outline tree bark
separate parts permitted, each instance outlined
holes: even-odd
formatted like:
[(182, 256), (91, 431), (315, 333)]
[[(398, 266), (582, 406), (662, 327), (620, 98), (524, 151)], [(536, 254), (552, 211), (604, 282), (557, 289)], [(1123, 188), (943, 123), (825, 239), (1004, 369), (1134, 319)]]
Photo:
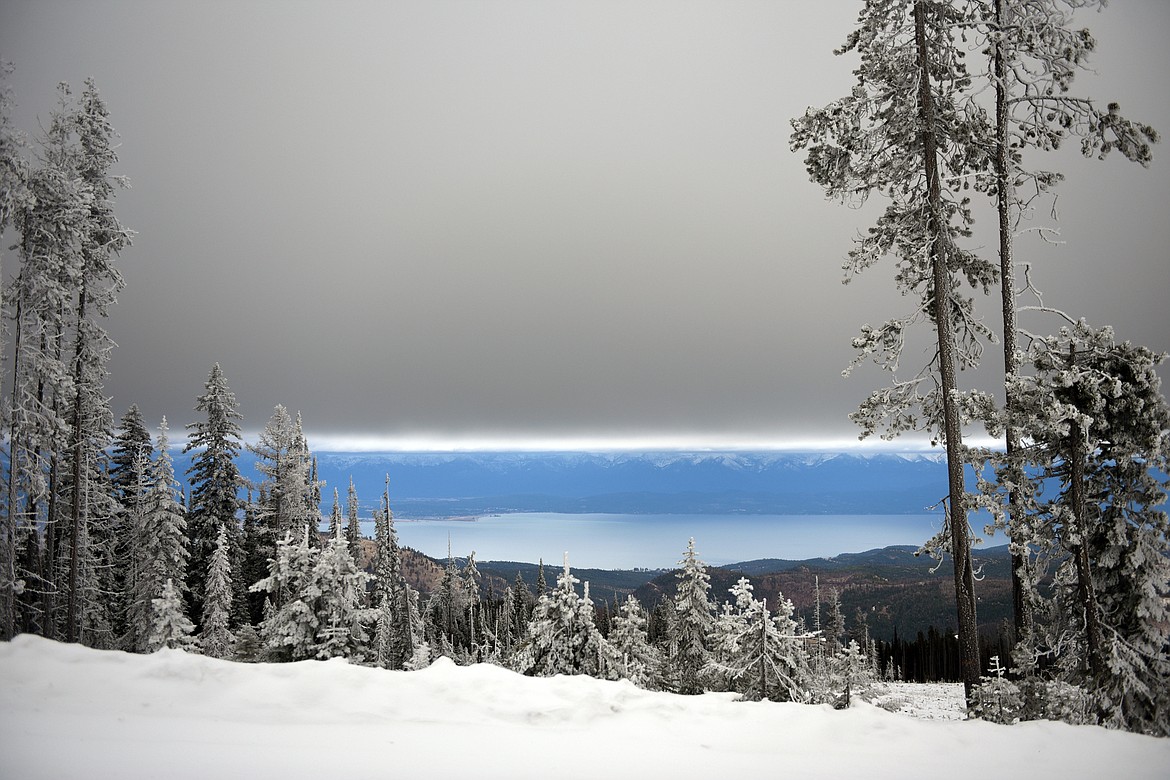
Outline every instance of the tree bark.
[(980, 664), (974, 590), (974, 577), (971, 563), (963, 472), (962, 431), (955, 395), (957, 388), (955, 373), (954, 341), (949, 310), (951, 280), (946, 266), (947, 252), (942, 222), (941, 188), (937, 159), (936, 123), (930, 82), (928, 50), (925, 29), (925, 0), (915, 0), (914, 19), (920, 77), (919, 90), (919, 111), (922, 129), (924, 164), (927, 181), (929, 210), (928, 223), (929, 250), (933, 276), (933, 304), (938, 346), (939, 374), (944, 413), (943, 428), (948, 464), (949, 517), (955, 585), (961, 674), (968, 702), (979, 678)]
[[(1011, 417), (1016, 405), (1013, 381), (1018, 378), (1020, 366), (1016, 318), (1013, 239), (1010, 210), (1015, 198), (1014, 186), (1010, 174), (1008, 144), (1007, 71), (1003, 46), (1003, 0), (994, 0), (994, 13), (997, 30), (992, 42), (996, 93), (995, 168), (1000, 247), (1000, 261), (1005, 377), (1005, 406), (1008, 413), (1005, 434), (1008, 472), (1014, 484), (1020, 484), (1023, 467), (1015, 462), (1019, 455), (1019, 432)], [(1017, 642), (1031, 636), (1033, 621), (1025, 580), (1028, 564), (1026, 549), (1019, 549), (1013, 542), (1011, 555), (1013, 616)], [(1009, 488), (1007, 534), (1012, 538), (1012, 524), (1024, 515), (1018, 490)]]
[(86, 290), (84, 283), (79, 294), (79, 302), (77, 318), (77, 342), (75, 346), (74, 387), (75, 392), (71, 425), (74, 445), (72, 472), (73, 483), (71, 489), (69, 589), (67, 603), (66, 630), (66, 642), (78, 642), (79, 634), (77, 607), (77, 587), (79, 572), (82, 513), (81, 508), (81, 499), (84, 447), (82, 419), (83, 409), (83, 377), (84, 325), (87, 301)]
[(22, 307), (18, 298), (15, 311), (12, 368), (13, 379), (8, 436), (8, 466), (5, 507), (4, 576), (1, 612), (3, 622), (0, 639), (10, 640), (15, 634), (16, 596), (15, 592), (16, 574), (16, 556), (17, 538), (20, 526), (17, 504), (16, 476), (19, 466), (16, 417), (19, 413), (18, 398), (18, 379), (21, 368), (22, 346), (22, 335), (21, 321)]

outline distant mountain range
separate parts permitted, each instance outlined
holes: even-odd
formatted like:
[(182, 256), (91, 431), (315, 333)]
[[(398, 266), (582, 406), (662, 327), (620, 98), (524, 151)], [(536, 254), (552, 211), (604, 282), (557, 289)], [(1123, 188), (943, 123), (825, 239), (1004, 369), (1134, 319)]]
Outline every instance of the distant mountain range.
[(919, 513), (946, 494), (946, 469), (941, 453), (891, 453), (869, 454), (764, 452), (656, 452), (584, 453), (580, 452), (372, 453), (319, 452), (319, 477), (327, 481), (324, 502), (330, 505), (333, 486), (344, 496), (351, 476), (364, 509), (363, 517), (378, 504), (387, 473), (390, 477), (391, 502), (396, 515), (405, 517), (454, 516), (517, 511), (623, 513), (892, 514)]

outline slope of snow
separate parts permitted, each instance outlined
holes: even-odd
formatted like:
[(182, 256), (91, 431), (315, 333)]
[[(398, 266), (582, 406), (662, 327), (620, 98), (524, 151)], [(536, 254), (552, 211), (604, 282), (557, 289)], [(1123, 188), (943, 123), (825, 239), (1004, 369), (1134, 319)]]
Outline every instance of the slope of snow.
[(846, 711), (792, 704), (739, 703), (726, 693), (687, 697), (641, 691), (627, 682), (604, 682), (582, 677), (526, 678), (490, 665), (459, 668), (444, 659), (420, 672), (391, 672), (349, 665), (341, 661), (243, 665), (167, 650), (148, 656), (96, 651), (23, 635), (0, 647), (0, 775), (15, 778), (370, 778), (374, 777), (579, 778), (696, 778), (749, 776), (906, 778), (1085, 777), (1165, 778), (1170, 767), (1170, 741), (1061, 723), (1032, 723), (1009, 727), (974, 721), (930, 721), (893, 713), (862, 703)]

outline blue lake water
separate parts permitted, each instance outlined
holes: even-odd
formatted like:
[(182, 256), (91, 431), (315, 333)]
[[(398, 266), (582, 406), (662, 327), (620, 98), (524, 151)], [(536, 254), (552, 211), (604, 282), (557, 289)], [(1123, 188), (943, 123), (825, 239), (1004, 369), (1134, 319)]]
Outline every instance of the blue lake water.
[[(616, 569), (675, 567), (687, 548), (688, 539), (694, 536), (698, 555), (706, 564), (719, 565), (765, 558), (802, 559), (831, 556), (894, 545), (919, 545), (940, 529), (943, 515), (752, 515), (736, 514), (708, 515), (520, 513), (488, 516), (472, 520), (394, 520), (400, 543), (437, 558), (446, 557), (449, 537), (453, 555), (465, 556), (474, 551), (478, 560), (537, 561), (558, 565), (566, 551), (574, 567)], [(363, 523), (363, 533), (373, 536), (373, 523)]]

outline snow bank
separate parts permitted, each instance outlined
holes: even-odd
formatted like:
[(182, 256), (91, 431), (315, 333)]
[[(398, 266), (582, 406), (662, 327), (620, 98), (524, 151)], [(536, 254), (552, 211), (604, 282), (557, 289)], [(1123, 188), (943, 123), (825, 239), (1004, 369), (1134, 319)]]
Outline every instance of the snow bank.
[(627, 682), (604, 682), (582, 677), (526, 678), (489, 665), (460, 668), (443, 659), (422, 672), (393, 672), (353, 666), (341, 661), (243, 665), (167, 650), (147, 656), (98, 651), (24, 635), (0, 645), (0, 776), (15, 778), (321, 778), (424, 777), (529, 778), (660, 778), (756, 776), (762, 770), (791, 777), (944, 778), (1028, 777), (1032, 779), (1087, 777), (1166, 778), (1170, 772), (1170, 741), (1054, 722), (1007, 727), (976, 721), (927, 721), (861, 704), (844, 712), (802, 705), (736, 702), (726, 693), (687, 697), (641, 691)]

